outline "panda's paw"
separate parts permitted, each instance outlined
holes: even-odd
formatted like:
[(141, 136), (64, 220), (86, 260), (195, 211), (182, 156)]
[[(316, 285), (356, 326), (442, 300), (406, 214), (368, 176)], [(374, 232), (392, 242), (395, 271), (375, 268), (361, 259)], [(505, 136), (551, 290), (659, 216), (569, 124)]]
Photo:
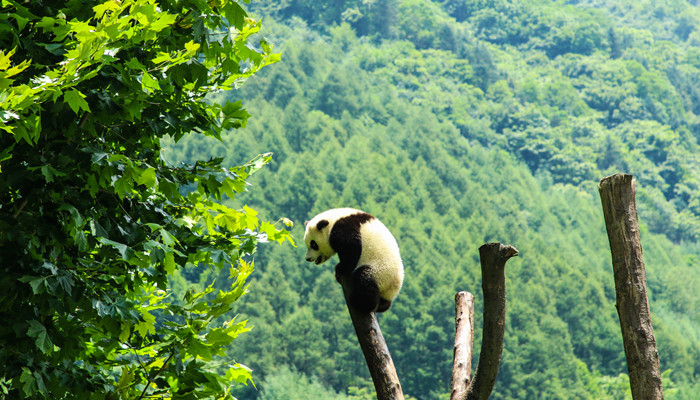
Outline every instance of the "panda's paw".
[(379, 303), (377, 307), (376, 312), (381, 313), (387, 311), (391, 306), (392, 302), (384, 299), (382, 298), (380, 298)]
[(352, 269), (348, 269), (347, 267), (340, 263), (338, 263), (335, 267), (335, 272), (336, 280), (340, 283), (342, 283), (342, 278), (345, 277), (349, 277), (352, 273)]

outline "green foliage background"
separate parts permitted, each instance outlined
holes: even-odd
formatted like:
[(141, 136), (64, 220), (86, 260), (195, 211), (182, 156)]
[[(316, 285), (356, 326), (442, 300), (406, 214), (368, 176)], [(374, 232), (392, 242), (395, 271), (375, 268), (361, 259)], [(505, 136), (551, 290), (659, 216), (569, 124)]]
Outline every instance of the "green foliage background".
[[(598, 179), (618, 171), (635, 174), (651, 305), (667, 399), (693, 399), (700, 390), (700, 150), (700, 91), (700, 14), (693, 2), (679, 1), (534, 1), (406, 0), (317, 2), (290, 0), (253, 3), (252, 13), (265, 16), (268, 38), (282, 49), (283, 61), (251, 80), (240, 91), (211, 97), (216, 101), (244, 97), (253, 115), (246, 135), (222, 133), (223, 143), (188, 137), (168, 147), (169, 158), (187, 160), (211, 153), (233, 163), (270, 150), (275, 154), (269, 170), (250, 179), (255, 188), (245, 200), (266, 216), (286, 215), (296, 223), (293, 233), (300, 243), (304, 220), (327, 208), (346, 205), (361, 208), (381, 218), (398, 239), (406, 267), (406, 283), (393, 308), (379, 318), (406, 393), (420, 399), (444, 398), (449, 389), (454, 325), (453, 296), (457, 290), (469, 290), (477, 296), (476, 326), (481, 324), (478, 246), (493, 241), (516, 245), (522, 256), (508, 264), (508, 316), (504, 359), (492, 399), (629, 399), (625, 361), (616, 313), (610, 257), (597, 190)], [(240, 398), (267, 398), (284, 386), (297, 391), (291, 373), (309, 393), (320, 390), (308, 382), (318, 382), (352, 398), (366, 393), (368, 375), (331, 268), (303, 263), (303, 249), (286, 246), (262, 250), (256, 257), (255, 290), (237, 309), (255, 326), (252, 333), (237, 340), (230, 352), (246, 351), (263, 385), (240, 393)]]

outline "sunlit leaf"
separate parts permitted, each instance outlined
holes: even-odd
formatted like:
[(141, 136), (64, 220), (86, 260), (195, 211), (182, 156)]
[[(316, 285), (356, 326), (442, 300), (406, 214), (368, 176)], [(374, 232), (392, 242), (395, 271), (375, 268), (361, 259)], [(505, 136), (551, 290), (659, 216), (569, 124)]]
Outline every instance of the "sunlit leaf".
[(72, 89), (64, 92), (64, 100), (76, 114), (79, 114), (79, 111), (82, 110), (87, 112), (91, 112), (89, 106), (85, 98), (86, 96), (78, 90)]

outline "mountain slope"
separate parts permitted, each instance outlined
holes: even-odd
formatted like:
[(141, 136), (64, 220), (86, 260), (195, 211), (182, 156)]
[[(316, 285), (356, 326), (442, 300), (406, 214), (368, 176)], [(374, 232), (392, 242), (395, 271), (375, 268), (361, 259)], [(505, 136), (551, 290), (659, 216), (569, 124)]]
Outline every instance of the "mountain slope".
[[(326, 208), (346, 205), (363, 209), (381, 218), (397, 237), (406, 266), (406, 283), (394, 306), (380, 320), (406, 393), (418, 398), (436, 398), (448, 392), (453, 329), (453, 294), (466, 289), (477, 295), (477, 327), (481, 324), (478, 246), (493, 240), (517, 246), (522, 256), (508, 265), (508, 315), (504, 359), (492, 398), (624, 398), (626, 367), (615, 309), (610, 257), (596, 185), (605, 174), (622, 171), (634, 173), (638, 180), (639, 209), (652, 312), (668, 398), (690, 399), (700, 387), (700, 247), (698, 243), (698, 133), (692, 90), (669, 79), (674, 68), (689, 78), (700, 69), (692, 33), (685, 42), (667, 43), (641, 40), (654, 35), (628, 25), (611, 12), (543, 2), (536, 5), (513, 2), (520, 19), (507, 20), (515, 11), (507, 7), (484, 7), (460, 15), (449, 6), (460, 2), (386, 2), (394, 8), (393, 24), (380, 28), (371, 24), (372, 12), (352, 22), (333, 26), (323, 21), (339, 13), (311, 16), (293, 12), (301, 2), (282, 3), (275, 15), (285, 21), (264, 20), (269, 37), (283, 50), (283, 61), (248, 82), (240, 91), (220, 95), (217, 100), (244, 98), (253, 117), (245, 131), (226, 133), (223, 143), (186, 138), (168, 148), (173, 160), (204, 154), (225, 157), (233, 164), (273, 150), (275, 162), (252, 179), (253, 186), (244, 201), (269, 218), (284, 216), (294, 220), (297, 243), (302, 243), (303, 221)], [(260, 249), (252, 289), (239, 311), (257, 327), (251, 334), (242, 336), (230, 353), (237, 359), (243, 353), (264, 380), (273, 380), (278, 367), (284, 363), (344, 393), (348, 386), (366, 386), (367, 373), (330, 265), (314, 266), (303, 262), (303, 248)], [(294, 15), (305, 17), (321, 34)], [(389, 39), (378, 41), (383, 29)]]

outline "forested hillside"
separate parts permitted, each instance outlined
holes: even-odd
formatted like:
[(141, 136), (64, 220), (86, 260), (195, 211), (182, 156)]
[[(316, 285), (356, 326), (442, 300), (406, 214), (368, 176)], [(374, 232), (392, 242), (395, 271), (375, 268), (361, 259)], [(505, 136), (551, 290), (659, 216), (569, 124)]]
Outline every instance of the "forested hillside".
[[(492, 399), (629, 399), (626, 365), (615, 307), (613, 276), (597, 186), (602, 177), (619, 171), (635, 174), (652, 313), (667, 399), (696, 399), (700, 389), (700, 62), (700, 11), (694, 1), (537, 1), (429, 0), (346, 1), (268, 0), (250, 4), (253, 16), (264, 17), (265, 35), (282, 53), (282, 61), (252, 78), (239, 90), (212, 96), (212, 101), (243, 99), (252, 116), (245, 130), (225, 133), (222, 142), (189, 136), (166, 148), (171, 162), (224, 156), (224, 164), (239, 165), (261, 153), (273, 152), (273, 162), (250, 180), (251, 188), (235, 205), (249, 204), (270, 220), (286, 217), (294, 221), (295, 241), (303, 247), (303, 222), (324, 209), (340, 206), (359, 207), (382, 219), (397, 237), (407, 269), (404, 287), (391, 309), (379, 318), (406, 394), (417, 399), (444, 399), (449, 389), (454, 329), (453, 295), (460, 289), (476, 294), (476, 327), (481, 327), (481, 283), (477, 248), (492, 240), (516, 246), (521, 255), (507, 264), (508, 313), (503, 361)], [(305, 399), (371, 398), (369, 376), (332, 269), (332, 261), (319, 267), (303, 262), (304, 249), (287, 246), (261, 247), (255, 257), (250, 292), (239, 301), (237, 312), (256, 327), (236, 340), (229, 354), (254, 368), (258, 388), (242, 388), (240, 399), (275, 399), (302, 393)], [(193, 283), (209, 284), (212, 273), (185, 269), (184, 277)], [(474, 348), (480, 349), (479, 328)]]

